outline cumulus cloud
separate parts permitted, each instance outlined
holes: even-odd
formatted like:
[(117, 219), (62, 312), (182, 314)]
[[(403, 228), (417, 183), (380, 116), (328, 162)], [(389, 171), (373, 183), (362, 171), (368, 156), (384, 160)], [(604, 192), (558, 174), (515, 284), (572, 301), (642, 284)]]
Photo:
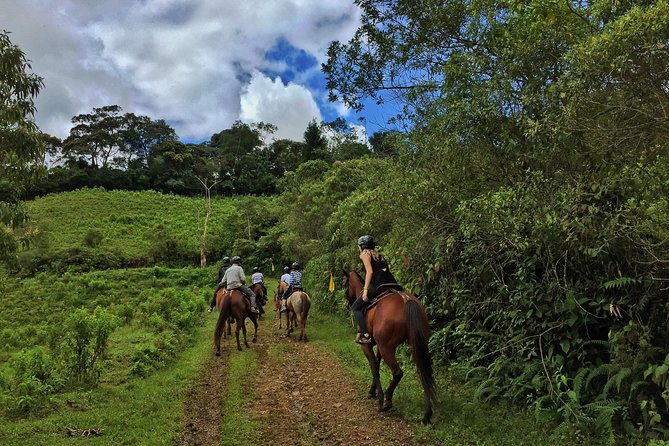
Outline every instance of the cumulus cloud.
[(278, 127), (278, 131), (272, 136), (277, 139), (286, 139), (301, 140), (308, 123), (314, 118), (318, 122), (322, 120), (320, 111), (310, 91), (302, 85), (291, 83), (285, 86), (279, 77), (273, 80), (259, 72), (255, 72), (241, 96), (241, 120), (248, 123), (259, 122), (272, 123)]
[(325, 60), (325, 52), (331, 40), (348, 40), (359, 24), (359, 11), (350, 1), (340, 0), (246, 0), (242, 2), (235, 0), (120, 0), (113, 2), (91, 2), (87, 0), (24, 0), (0, 4), (0, 27), (11, 31), (12, 41), (20, 46), (32, 61), (33, 71), (45, 78), (45, 87), (37, 99), (37, 123), (43, 130), (60, 137), (68, 135), (71, 117), (104, 105), (117, 104), (127, 111), (167, 120), (182, 138), (202, 139), (230, 126), (238, 119), (269, 122), (279, 126), (279, 134), (294, 138), (301, 135), (310, 119), (321, 116), (318, 105), (324, 106), (323, 93), (310, 79), (317, 75), (317, 69), (304, 70), (287, 84), (276, 78), (272, 79), (260, 72), (289, 70), (285, 60), (266, 60), (267, 53), (281, 41), (306, 52), (316, 61), (315, 67)]

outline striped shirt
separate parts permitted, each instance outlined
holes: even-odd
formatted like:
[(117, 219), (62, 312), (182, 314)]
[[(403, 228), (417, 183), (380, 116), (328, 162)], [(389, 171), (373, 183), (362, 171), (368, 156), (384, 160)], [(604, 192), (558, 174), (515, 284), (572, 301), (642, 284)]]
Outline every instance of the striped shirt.
[(290, 275), (289, 284), (290, 285), (296, 287), (301, 287), (302, 285), (301, 278), (302, 280), (302, 275), (300, 271), (291, 271)]

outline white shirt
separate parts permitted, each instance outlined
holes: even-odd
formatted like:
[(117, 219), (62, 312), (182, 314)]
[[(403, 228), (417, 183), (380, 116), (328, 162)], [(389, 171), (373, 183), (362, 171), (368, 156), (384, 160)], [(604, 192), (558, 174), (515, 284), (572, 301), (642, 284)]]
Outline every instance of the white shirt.
[(252, 284), (255, 284), (263, 282), (263, 275), (261, 272), (257, 272), (253, 274), (251, 280), (252, 278)]
[(288, 273), (286, 273), (282, 275), (280, 280), (283, 282), (288, 283), (290, 283), (290, 274)]

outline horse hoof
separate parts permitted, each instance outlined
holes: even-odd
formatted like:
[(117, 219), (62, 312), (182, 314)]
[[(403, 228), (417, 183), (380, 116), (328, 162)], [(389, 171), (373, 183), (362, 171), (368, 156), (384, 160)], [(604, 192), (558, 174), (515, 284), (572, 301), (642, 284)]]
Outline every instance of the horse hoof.
[(253, 338), (252, 341), (253, 343), (257, 343), (257, 339), (255, 338)]
[(217, 351), (215, 354), (217, 356), (221, 356), (221, 353)]
[(380, 412), (384, 412), (388, 411), (392, 408), (392, 404), (387, 404), (385, 405), (379, 409)]

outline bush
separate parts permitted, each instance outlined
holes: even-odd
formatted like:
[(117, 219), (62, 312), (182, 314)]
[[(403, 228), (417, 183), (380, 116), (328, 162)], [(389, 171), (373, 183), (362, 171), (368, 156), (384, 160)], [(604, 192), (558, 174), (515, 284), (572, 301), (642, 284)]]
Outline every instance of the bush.
[(50, 396), (62, 386), (62, 378), (57, 364), (45, 348), (40, 346), (22, 350), (12, 355), (8, 365), (9, 377), (2, 380), (8, 402), (8, 409), (25, 413), (30, 412), (43, 407), (50, 402)]
[(99, 246), (103, 239), (103, 234), (99, 231), (95, 229), (89, 229), (86, 233), (84, 237), (84, 244), (89, 247), (94, 248)]
[(92, 315), (84, 309), (75, 310), (73, 314), (67, 319), (64, 325), (64, 338), (61, 344), (61, 349), (66, 366), (74, 378), (79, 381), (91, 383), (97, 380), (99, 373), (97, 366), (106, 353), (109, 336), (119, 324), (118, 318), (101, 307), (97, 307)]

